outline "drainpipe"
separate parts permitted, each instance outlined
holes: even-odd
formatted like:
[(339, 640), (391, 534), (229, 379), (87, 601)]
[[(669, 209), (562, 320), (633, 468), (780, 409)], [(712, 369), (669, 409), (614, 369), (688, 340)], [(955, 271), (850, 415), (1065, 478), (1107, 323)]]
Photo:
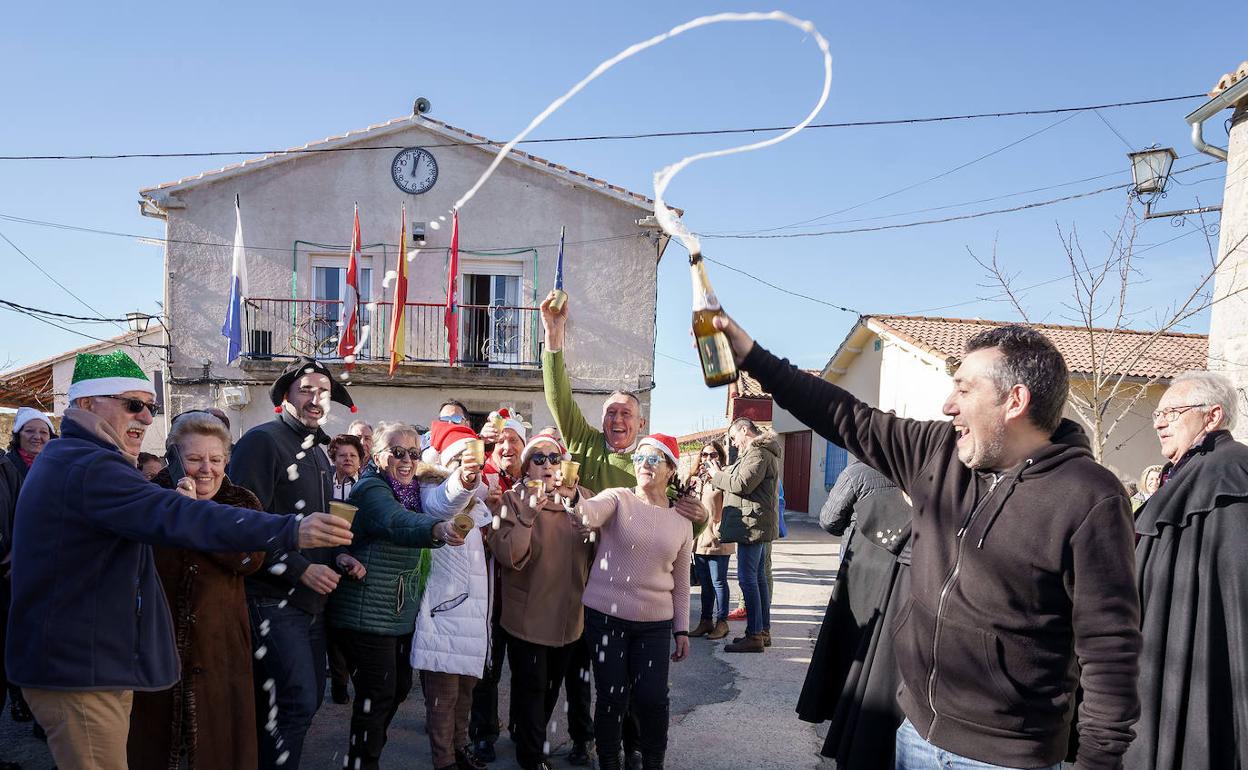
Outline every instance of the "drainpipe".
[(1248, 77), (1241, 77), (1237, 82), (1225, 89), (1186, 117), (1185, 119), (1191, 126), (1191, 141), (1197, 150), (1223, 161), (1227, 160), (1228, 154), (1226, 149), (1209, 144), (1203, 138), (1203, 126), (1205, 122), (1224, 110), (1233, 107), (1243, 99), (1248, 98)]

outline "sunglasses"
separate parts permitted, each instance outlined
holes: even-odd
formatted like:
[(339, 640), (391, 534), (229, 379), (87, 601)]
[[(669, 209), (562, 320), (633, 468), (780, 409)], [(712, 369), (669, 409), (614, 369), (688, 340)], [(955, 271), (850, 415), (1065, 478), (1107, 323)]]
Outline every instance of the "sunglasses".
[(160, 412), (160, 406), (155, 403), (150, 403), (140, 399), (113, 395), (106, 395), (101, 397), (123, 402), (126, 410), (128, 413), (137, 415), (145, 409), (154, 417)]
[(530, 461), (539, 466), (545, 465), (548, 461), (552, 466), (557, 464), (562, 461), (562, 455), (556, 452), (552, 452), (547, 454), (535, 454), (530, 457)]
[(700, 457), (714, 459), (718, 458), (718, 453), (712, 451), (710, 452), (702, 452)]
[(660, 455), (654, 454), (633, 454), (631, 458), (634, 464), (639, 464), (643, 463), (652, 468), (663, 462), (666, 458)]
[(414, 461), (419, 460), (421, 453), (420, 448), (408, 448), (395, 446), (397, 447), (388, 447), (386, 451), (393, 457), (399, 460), (410, 459)]
[(460, 425), (466, 423), (467, 419), (461, 415), (455, 414), (456, 415), (442, 416), (437, 417), (439, 422), (448, 422), (456, 425)]

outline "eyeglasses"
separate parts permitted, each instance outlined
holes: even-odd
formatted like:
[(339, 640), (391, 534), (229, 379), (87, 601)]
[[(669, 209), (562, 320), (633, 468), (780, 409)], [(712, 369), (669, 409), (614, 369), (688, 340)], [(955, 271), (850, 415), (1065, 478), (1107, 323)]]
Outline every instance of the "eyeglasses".
[(467, 422), (467, 418), (458, 414), (443, 416), (438, 416), (438, 421), (443, 422), (448, 422), (457, 425), (463, 424)]
[(131, 414), (138, 414), (145, 409), (154, 417), (160, 412), (160, 407), (158, 404), (144, 401), (140, 399), (114, 395), (105, 395), (101, 397), (124, 402), (126, 411)]
[(552, 452), (547, 454), (535, 454), (530, 457), (531, 462), (539, 466), (545, 465), (548, 461), (553, 466), (562, 461), (562, 455), (557, 452)]
[(414, 461), (419, 460), (421, 452), (420, 448), (407, 448), (399, 446), (388, 447), (386, 451), (393, 457), (399, 460), (410, 459)]
[(1207, 407), (1209, 405), (1203, 404), (1197, 404), (1166, 408), (1153, 411), (1152, 416), (1154, 421), (1162, 419), (1168, 424), (1175, 422), (1183, 414), (1190, 409)]
[(641, 464), (643, 463), (653, 468), (666, 459), (663, 456), (655, 454), (633, 454), (631, 458), (634, 464)]

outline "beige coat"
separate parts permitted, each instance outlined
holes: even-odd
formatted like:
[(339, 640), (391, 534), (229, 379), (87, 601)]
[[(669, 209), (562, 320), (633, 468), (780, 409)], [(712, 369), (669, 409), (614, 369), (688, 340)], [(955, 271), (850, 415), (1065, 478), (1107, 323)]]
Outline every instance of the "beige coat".
[(709, 514), (709, 520), (697, 534), (694, 551), (695, 555), (712, 556), (721, 556), (736, 554), (736, 543), (723, 543), (720, 537), (720, 526), (722, 522), (723, 510), (723, 492), (706, 483), (699, 480), (698, 485), (700, 489), (700, 501)]
[[(538, 511), (530, 507), (527, 491), (521, 486), (504, 493), (497, 512), (499, 527), (489, 531), (487, 541), (500, 575), (501, 589), (501, 626), (510, 634), (527, 642), (559, 648), (580, 639), (583, 631), (584, 615), (582, 599), (595, 547), (576, 526), (562, 505), (542, 496)], [(581, 495), (589, 498), (590, 493), (582, 488)]]

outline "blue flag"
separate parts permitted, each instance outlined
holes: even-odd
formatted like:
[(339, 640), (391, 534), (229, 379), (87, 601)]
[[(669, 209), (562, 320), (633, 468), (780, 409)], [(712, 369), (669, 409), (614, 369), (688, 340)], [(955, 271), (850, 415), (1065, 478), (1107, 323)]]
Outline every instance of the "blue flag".
[(236, 194), (236, 224), (230, 285), (225, 319), (221, 332), (228, 340), (227, 363), (232, 363), (239, 356), (242, 346), (242, 307), (243, 299), (247, 292), (247, 275), (239, 199)]

